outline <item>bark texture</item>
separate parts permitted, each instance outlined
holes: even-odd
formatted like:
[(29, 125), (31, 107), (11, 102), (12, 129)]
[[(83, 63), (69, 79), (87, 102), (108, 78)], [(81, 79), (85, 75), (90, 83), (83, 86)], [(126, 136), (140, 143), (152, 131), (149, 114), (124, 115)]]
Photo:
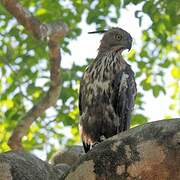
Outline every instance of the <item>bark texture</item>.
[(62, 174), (47, 163), (28, 153), (27, 153), (20, 151), (13, 151), (5, 153), (4, 153), (0, 155), (0, 165), (2, 169), (3, 167), (3, 171), (0, 170), (0, 180), (4, 180), (2, 177), (10, 177), (8, 178), (10, 179), (6, 178), (5, 180), (11, 180), (11, 179), (16, 180), (58, 180), (59, 178)]
[(84, 155), (79, 151), (74, 151), (77, 159), (77, 153), (80, 152), (81, 158), (73, 164), (69, 165), (68, 166), (69, 156), (67, 161), (63, 158), (59, 158), (59, 164), (57, 160), (55, 165), (51, 165), (46, 162), (44, 162), (31, 154), (20, 151), (12, 151), (0, 154), (0, 177), (6, 177), (2, 180), (37, 180), (81, 180), (131, 180), (180, 180), (180, 118), (171, 120), (158, 121), (150, 123), (134, 128), (108, 139), (94, 147), (91, 151)]
[(73, 167), (63, 179), (70, 180), (126, 180), (141, 180), (139, 179), (147, 180), (180, 180), (180, 119), (175, 119), (170, 121), (159, 121), (151, 123), (146, 124), (126, 131), (106, 140), (95, 147), (88, 153), (82, 157), (78, 164)]

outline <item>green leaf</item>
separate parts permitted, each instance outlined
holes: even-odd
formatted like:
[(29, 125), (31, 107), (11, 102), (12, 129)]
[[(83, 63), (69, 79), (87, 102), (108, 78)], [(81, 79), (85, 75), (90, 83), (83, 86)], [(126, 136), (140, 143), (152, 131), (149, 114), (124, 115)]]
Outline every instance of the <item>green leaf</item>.
[(174, 66), (171, 71), (172, 76), (177, 79), (180, 79), (180, 67), (178, 67)]
[(164, 88), (165, 87), (163, 87), (159, 85), (156, 85), (152, 87), (153, 89), (152, 88), (154, 97), (158, 97), (160, 92), (163, 92), (165, 95), (166, 92)]
[(136, 114), (132, 116), (131, 125), (132, 127), (137, 125), (147, 123), (148, 119), (147, 117), (141, 114)]
[(147, 83), (147, 79), (144, 80), (140, 82), (142, 83), (140, 83), (142, 86), (145, 91), (146, 89), (146, 91), (151, 89), (152, 87), (152, 86), (148, 81)]

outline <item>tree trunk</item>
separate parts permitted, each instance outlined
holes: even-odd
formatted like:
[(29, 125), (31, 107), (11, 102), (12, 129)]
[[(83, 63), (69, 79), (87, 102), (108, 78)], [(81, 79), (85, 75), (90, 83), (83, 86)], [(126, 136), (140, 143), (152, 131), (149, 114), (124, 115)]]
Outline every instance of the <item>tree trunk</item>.
[(112, 137), (99, 144), (86, 154), (81, 157), (78, 162), (70, 167), (61, 161), (61, 164), (51, 165), (43, 161), (28, 153), (17, 151), (12, 151), (0, 154), (0, 179), (4, 176), (3, 180), (9, 180), (13, 178), (13, 180), (54, 180), (58, 179), (67, 180), (114, 180), (119, 179), (126, 180), (151, 180), (180, 180), (180, 118), (176, 119), (159, 121), (146, 124), (129, 130)]

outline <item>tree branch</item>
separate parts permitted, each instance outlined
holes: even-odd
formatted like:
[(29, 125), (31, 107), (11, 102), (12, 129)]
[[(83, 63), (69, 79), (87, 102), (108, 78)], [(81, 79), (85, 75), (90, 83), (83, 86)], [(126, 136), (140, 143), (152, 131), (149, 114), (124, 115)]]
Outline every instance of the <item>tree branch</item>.
[(180, 179), (180, 118), (177, 119), (160, 121), (145, 124), (131, 129), (110, 138), (99, 144), (81, 158), (79, 162), (73, 167), (70, 170), (62, 179), (69, 180), (89, 179), (104, 180), (117, 180), (115, 179), (124, 180), (151, 180), (155, 179), (164, 180), (171, 179), (176, 180)]
[(52, 165), (39, 159), (32, 155), (24, 152), (12, 151), (0, 154), (0, 177), (10, 177), (5, 180), (21, 180), (25, 179), (32, 180), (81, 180), (79, 179), (87, 180), (113, 180), (117, 179), (128, 180), (150, 180), (155, 179), (164, 180), (169, 179), (176, 180), (180, 180), (180, 118), (171, 120), (157, 121), (136, 127), (112, 137), (97, 145), (90, 151), (86, 154), (83, 154), (80, 147), (76, 147), (62, 153), (57, 153), (51, 158)]
[(21, 140), (23, 136), (27, 133), (27, 131), (31, 125), (46, 109), (55, 104), (59, 96), (60, 90), (60, 68), (61, 56), (59, 44), (58, 42), (61, 37), (65, 36), (68, 31), (68, 29), (67, 25), (61, 22), (54, 23), (48, 24), (43, 24), (39, 22), (36, 18), (32, 16), (30, 12), (24, 8), (15, 0), (1, 0), (2, 5), (17, 19), (19, 23), (23, 25), (26, 29), (29, 32), (36, 38), (42, 40), (43, 40), (47, 39), (48, 41), (49, 50), (50, 70), (50, 76), (51, 84), (46, 96), (30, 109), (17, 125), (12, 134), (8, 142), (8, 144), (11, 148), (12, 149), (22, 149)]
[(61, 37), (65, 36), (68, 31), (68, 28), (66, 24), (62, 23), (61, 22), (47, 25), (41, 23), (34, 17), (32, 15), (28, 10), (21, 6), (22, 5), (15, 0), (1, 0), (2, 5), (6, 8), (6, 10), (16, 18), (19, 23), (25, 27), (27, 31), (31, 33), (35, 38), (40, 39), (44, 39), (51, 35), (55, 37), (59, 36), (57, 39), (58, 40), (60, 36)]

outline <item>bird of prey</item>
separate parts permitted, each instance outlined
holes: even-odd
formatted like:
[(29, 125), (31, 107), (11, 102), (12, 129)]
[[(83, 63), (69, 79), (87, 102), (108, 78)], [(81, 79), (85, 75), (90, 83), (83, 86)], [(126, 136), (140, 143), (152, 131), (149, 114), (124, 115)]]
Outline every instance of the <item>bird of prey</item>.
[(80, 121), (79, 125), (80, 129), (80, 134), (82, 139), (85, 152), (88, 152), (93, 146), (95, 144), (102, 141), (105, 138), (107, 138), (126, 130), (130, 127), (130, 116), (134, 106), (134, 101), (136, 93), (136, 85), (133, 72), (130, 65), (123, 59), (122, 55), (122, 51), (126, 49), (131, 49), (132, 42), (132, 38), (130, 34), (124, 30), (120, 28), (112, 28), (107, 31), (102, 31), (90, 32), (93, 33), (104, 33), (104, 34), (99, 47), (97, 56), (90, 64), (86, 69), (83, 75), (80, 85), (79, 101)]

